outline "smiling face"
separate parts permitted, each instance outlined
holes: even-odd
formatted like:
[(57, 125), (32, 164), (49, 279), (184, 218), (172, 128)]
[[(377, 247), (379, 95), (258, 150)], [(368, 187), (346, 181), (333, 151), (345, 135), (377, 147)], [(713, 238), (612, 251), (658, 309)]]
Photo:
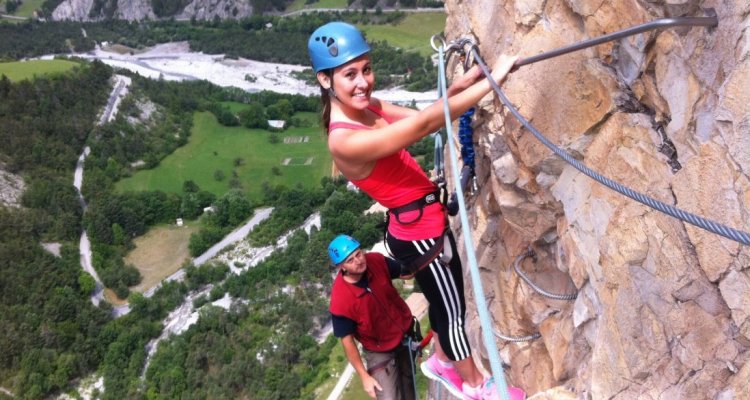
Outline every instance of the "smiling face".
[(360, 110), (366, 109), (369, 105), (370, 101), (370, 97), (374, 88), (375, 78), (371, 65), (369, 54), (365, 54), (347, 63), (340, 67), (335, 68), (332, 77), (332, 83), (329, 76), (322, 72), (318, 73), (318, 79), (322, 87), (326, 90), (332, 86), (335, 93), (335, 99), (343, 105)]

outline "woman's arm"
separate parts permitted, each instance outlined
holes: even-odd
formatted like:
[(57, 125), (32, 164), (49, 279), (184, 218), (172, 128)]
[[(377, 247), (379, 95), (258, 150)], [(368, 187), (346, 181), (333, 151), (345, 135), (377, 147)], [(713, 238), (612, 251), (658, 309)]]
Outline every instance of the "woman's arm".
[[(390, 103), (389, 102), (373, 98), (371, 104), (380, 109), (393, 121), (397, 121), (406, 118), (411, 117), (419, 113), (419, 110)], [(448, 97), (454, 96), (455, 94), (459, 93), (478, 81), (483, 76), (478, 66), (475, 66), (455, 80), (447, 89)]]
[[(360, 165), (377, 160), (392, 154), (412, 144), (445, 124), (443, 97), (423, 110), (384, 127), (371, 130), (350, 130), (340, 129), (332, 131), (329, 137), (329, 148), (337, 162)], [(454, 83), (450, 92), (457, 92), (447, 98), (452, 121), (476, 103), (492, 89), (490, 83), (485, 79), (469, 84), (477, 72), (475, 68), (470, 76), (458, 80), (462, 83)], [(494, 66), (492, 76), (498, 83), (502, 81), (518, 58), (504, 55), (499, 57)], [(460, 85), (470, 85), (463, 90)]]
[(383, 110), (384, 114), (390, 118), (392, 122), (396, 121), (416, 115), (420, 111), (414, 109), (393, 104), (386, 101), (381, 100), (373, 98), (372, 103), (377, 107)]

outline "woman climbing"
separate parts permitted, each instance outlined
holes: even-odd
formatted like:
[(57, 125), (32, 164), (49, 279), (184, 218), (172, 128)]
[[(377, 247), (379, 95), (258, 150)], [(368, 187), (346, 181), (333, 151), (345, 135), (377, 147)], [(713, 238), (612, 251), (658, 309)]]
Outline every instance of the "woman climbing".
[[(375, 81), (369, 53), (370, 49), (361, 32), (351, 25), (341, 22), (331, 22), (320, 27), (309, 37), (308, 48), (313, 68), (321, 88), (323, 108), (323, 123), (328, 133), (328, 145), (336, 167), (350, 181), (390, 211), (385, 241), (390, 252), (406, 266), (409, 273), (416, 273), (415, 277), (430, 304), (429, 315), (431, 327), (437, 337), (434, 355), (421, 365), (425, 375), (440, 382), (459, 398), (474, 399), (498, 399), (497, 390), (493, 380), (482, 375), (474, 363), (464, 327), (465, 305), (461, 265), (453, 238), (447, 228), (447, 220), (443, 206), (438, 200), (437, 189), (405, 149), (444, 125), (443, 98), (421, 111), (398, 106), (372, 97)], [(455, 81), (446, 92), (452, 120), (456, 118), (491, 91), (489, 81), (480, 78), (482, 72), (476, 66)], [(500, 83), (514, 64), (516, 57), (500, 56), (493, 67), (492, 78)], [(442, 250), (425, 260), (422, 254), (434, 254), (429, 249), (442, 245), (445, 232), (450, 253), (456, 255), (444, 266), (439, 259)], [(511, 388), (512, 399), (523, 399), (525, 395), (521, 389)]]

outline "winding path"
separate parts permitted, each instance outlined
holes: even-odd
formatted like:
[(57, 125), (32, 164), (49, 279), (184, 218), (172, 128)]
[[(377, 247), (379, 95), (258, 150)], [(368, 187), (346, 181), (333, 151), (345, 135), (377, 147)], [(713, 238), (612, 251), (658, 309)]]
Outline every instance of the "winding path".
[[(97, 307), (104, 298), (103, 293), (104, 286), (92, 263), (92, 256), (90, 242), (88, 238), (85, 228), (81, 235), (79, 246), (81, 267), (95, 279), (95, 289), (91, 296), (91, 301)], [(97, 124), (102, 125), (112, 120), (116, 115), (119, 103), (127, 92), (127, 88), (131, 82), (131, 78), (120, 75), (113, 75), (115, 82), (106, 105)], [(83, 182), (83, 176), (85, 159), (90, 153), (90, 147), (86, 146), (79, 157), (76, 165), (73, 184), (77, 191), (82, 209), (85, 212), (87, 204), (82, 194), (81, 190)]]

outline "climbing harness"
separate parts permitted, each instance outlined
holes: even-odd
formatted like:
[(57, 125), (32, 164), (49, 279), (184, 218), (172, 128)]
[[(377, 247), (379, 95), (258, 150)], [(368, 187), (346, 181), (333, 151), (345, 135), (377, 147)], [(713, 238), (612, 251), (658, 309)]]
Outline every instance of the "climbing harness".
[[(440, 201), (440, 193), (438, 189), (403, 206), (389, 209), (391, 213), (400, 224), (407, 225), (414, 223), (420, 220), (422, 216), (424, 207), (437, 202)], [(416, 210), (420, 211), (417, 217), (409, 221), (402, 221), (400, 218), (400, 214), (411, 211), (416, 211)]]

